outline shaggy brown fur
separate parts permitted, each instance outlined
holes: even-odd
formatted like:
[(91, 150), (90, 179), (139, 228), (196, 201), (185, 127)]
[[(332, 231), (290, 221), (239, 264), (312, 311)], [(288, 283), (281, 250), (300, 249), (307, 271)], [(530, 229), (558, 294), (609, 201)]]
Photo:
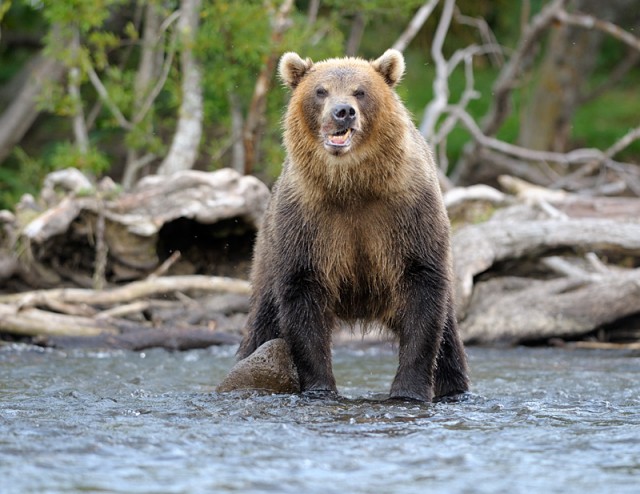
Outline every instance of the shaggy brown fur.
[(316, 63), (289, 52), (282, 57), (279, 68), (281, 78), (293, 91), (283, 127), (287, 157), (257, 240), (252, 277), (254, 293), (247, 335), (238, 353), (242, 359), (266, 341), (281, 336), (289, 343), (304, 391), (336, 392), (331, 363), (331, 333), (338, 319), (349, 321), (381, 322), (399, 338), (399, 367), (391, 389), (391, 397), (429, 401), (433, 398), (465, 392), (468, 388), (466, 357), (458, 332), (452, 305), (450, 242), (449, 223), (440, 193), (435, 165), (428, 147), (393, 88), (405, 72), (402, 54), (390, 49), (373, 63), (357, 58), (333, 59)]

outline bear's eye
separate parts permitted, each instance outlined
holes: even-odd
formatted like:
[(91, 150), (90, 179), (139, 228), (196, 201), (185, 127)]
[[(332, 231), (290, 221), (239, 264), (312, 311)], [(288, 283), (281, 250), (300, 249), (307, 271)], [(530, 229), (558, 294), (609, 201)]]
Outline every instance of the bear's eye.
[(365, 91), (362, 89), (358, 89), (352, 94), (358, 99), (363, 99), (365, 96)]
[(328, 91), (324, 88), (321, 87), (316, 89), (316, 96), (319, 98), (325, 98), (327, 95), (328, 97)]

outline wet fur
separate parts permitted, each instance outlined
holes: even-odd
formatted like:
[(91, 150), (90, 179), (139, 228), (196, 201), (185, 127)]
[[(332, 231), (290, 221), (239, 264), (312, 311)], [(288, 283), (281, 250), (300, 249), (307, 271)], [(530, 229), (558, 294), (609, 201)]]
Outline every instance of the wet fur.
[[(336, 391), (331, 366), (331, 334), (338, 320), (384, 323), (399, 339), (399, 368), (391, 389), (391, 397), (429, 401), (435, 397), (459, 393), (468, 390), (466, 358), (457, 328), (452, 302), (449, 224), (438, 186), (436, 168), (428, 147), (393, 89), (405, 69), (400, 53), (389, 51), (373, 63), (354, 58), (329, 60), (315, 64), (290, 53), (284, 56), (279, 67), (282, 79), (294, 90), (284, 122), (287, 157), (256, 243), (252, 279), (254, 292), (247, 334), (238, 353), (241, 359), (251, 354), (260, 344), (277, 337), (284, 337), (290, 345), (304, 391)], [(359, 111), (352, 149), (340, 156), (324, 149), (322, 133), (332, 126), (325, 108), (337, 102), (348, 102)], [(330, 96), (317, 98), (317, 87), (324, 87)], [(364, 90), (365, 98), (355, 98), (356, 90)]]

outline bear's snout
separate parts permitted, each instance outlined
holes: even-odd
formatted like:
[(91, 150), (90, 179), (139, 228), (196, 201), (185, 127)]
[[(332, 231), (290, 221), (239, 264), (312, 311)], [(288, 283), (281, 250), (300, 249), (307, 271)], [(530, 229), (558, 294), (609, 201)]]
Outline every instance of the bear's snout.
[(345, 102), (341, 102), (328, 107), (322, 130), (325, 149), (335, 155), (345, 154), (351, 147), (353, 133), (359, 130), (358, 115), (358, 110), (352, 105)]
[(354, 107), (348, 104), (338, 104), (333, 107), (331, 114), (335, 122), (344, 129), (352, 124), (355, 119), (356, 115), (356, 111)]

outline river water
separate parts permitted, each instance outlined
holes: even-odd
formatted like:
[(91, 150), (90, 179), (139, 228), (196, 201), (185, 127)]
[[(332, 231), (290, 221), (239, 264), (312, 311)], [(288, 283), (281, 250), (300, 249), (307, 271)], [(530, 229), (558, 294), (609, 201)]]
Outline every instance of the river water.
[(640, 352), (537, 348), (469, 348), (473, 390), (463, 402), (428, 404), (383, 402), (395, 370), (396, 354), (387, 347), (336, 350), (334, 368), (342, 397), (334, 400), (311, 400), (296, 396), (272, 396), (253, 393), (215, 394), (214, 389), (233, 363), (234, 347), (172, 353), (156, 349), (142, 353), (46, 350), (13, 344), (0, 348), (0, 492), (5, 493), (291, 493), (551, 493), (640, 493)]

